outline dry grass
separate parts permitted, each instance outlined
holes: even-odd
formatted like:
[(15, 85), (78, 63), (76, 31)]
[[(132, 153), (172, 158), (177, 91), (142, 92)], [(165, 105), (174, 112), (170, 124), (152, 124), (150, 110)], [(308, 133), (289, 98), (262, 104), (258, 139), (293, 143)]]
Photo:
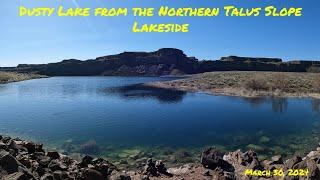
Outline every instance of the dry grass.
[(246, 83), (245, 81), (245, 86), (246, 88), (254, 91), (269, 90), (269, 88), (268, 84), (264, 78), (262, 76), (258, 75), (256, 76), (251, 79), (249, 79)]
[(43, 76), (35, 74), (26, 74), (11, 72), (1, 72), (0, 70), (0, 84), (2, 84), (7, 83), (20, 81), (32, 79), (41, 78), (46, 77), (44, 76)]
[(313, 88), (315, 92), (320, 93), (320, 74), (318, 75), (314, 78), (313, 84)]
[(216, 94), (220, 94), (251, 97), (256, 96), (305, 96), (320, 97), (320, 74), (316, 73), (302, 73), (280, 72), (244, 72), (235, 71), (231, 72), (212, 72), (195, 75), (185, 79), (163, 82), (151, 83), (152, 86), (190, 91), (198, 91)]

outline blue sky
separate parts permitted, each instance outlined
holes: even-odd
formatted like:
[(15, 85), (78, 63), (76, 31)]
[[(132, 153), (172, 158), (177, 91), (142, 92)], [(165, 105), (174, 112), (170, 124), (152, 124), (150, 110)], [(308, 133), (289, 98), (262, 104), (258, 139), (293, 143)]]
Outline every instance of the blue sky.
[[(163, 47), (172, 47), (181, 49), (189, 56), (194, 56), (200, 59), (215, 59), (229, 55), (279, 57), (285, 60), (303, 59), (308, 60), (320, 60), (320, 15), (319, 11), (320, 1), (316, 0), (200, 0), (1, 0), (0, 5), (0, 66), (13, 66), (24, 63), (42, 63), (55, 62), (71, 58), (88, 59), (100, 56), (119, 53), (125, 51), (153, 51)], [(61, 5), (65, 7), (75, 7), (75, 2), (81, 7), (104, 7), (108, 8), (115, 7), (159, 7), (163, 5), (174, 7), (222, 7), (226, 5), (235, 5), (241, 7), (252, 7), (272, 5), (280, 7), (303, 7), (303, 17), (226, 17), (222, 16), (216, 17), (185, 17), (181, 18), (137, 17), (72, 17), (18, 17), (19, 5), (30, 7), (57, 7)], [(190, 33), (132, 33), (131, 28), (135, 19), (140, 23), (190, 23)]]

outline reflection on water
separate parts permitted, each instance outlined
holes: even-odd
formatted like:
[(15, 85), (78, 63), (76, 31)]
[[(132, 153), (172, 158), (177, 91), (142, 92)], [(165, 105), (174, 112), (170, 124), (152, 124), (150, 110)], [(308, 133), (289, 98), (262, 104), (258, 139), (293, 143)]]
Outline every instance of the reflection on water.
[(253, 107), (258, 107), (266, 103), (272, 102), (270, 104), (272, 108), (273, 112), (280, 113), (284, 113), (286, 110), (288, 105), (287, 98), (279, 97), (256, 97), (252, 98), (242, 98), (247, 102)]
[(268, 100), (268, 98), (266, 97), (258, 97), (248, 98), (244, 97), (246, 98), (242, 98), (247, 102), (253, 107), (258, 107), (260, 106)]
[(311, 103), (312, 101), (312, 108), (313, 112), (320, 114), (320, 99), (312, 99)]
[(116, 160), (122, 157), (132, 157), (139, 158), (150, 156), (172, 162), (176, 162), (182, 159), (188, 162), (194, 159), (198, 159), (199, 152), (203, 147), (214, 145), (223, 151), (254, 148), (261, 155), (270, 156), (277, 154), (289, 155), (296, 153), (303, 153), (315, 147), (320, 139), (319, 123), (320, 119), (320, 101), (308, 98), (277, 98), (273, 97), (255, 98), (229, 97), (162, 89), (144, 86), (143, 83), (166, 80), (166, 78), (128, 77), (57, 77), (53, 78), (34, 80), (4, 85), (0, 85), (0, 132), (32, 139), (43, 142), (71, 154), (85, 152), (90, 152), (100, 154)]
[(107, 95), (113, 94), (118, 95), (122, 98), (129, 99), (138, 99), (136, 98), (147, 99), (145, 98), (155, 99), (163, 103), (176, 103), (181, 102), (186, 94), (186, 92), (182, 91), (166, 89), (149, 86), (148, 86), (141, 84), (135, 84), (133, 85), (125, 86), (109, 88), (104, 91)]
[(287, 100), (287, 98), (273, 98), (271, 99), (272, 103), (272, 108), (274, 112), (277, 112), (282, 113), (286, 111), (288, 105)]

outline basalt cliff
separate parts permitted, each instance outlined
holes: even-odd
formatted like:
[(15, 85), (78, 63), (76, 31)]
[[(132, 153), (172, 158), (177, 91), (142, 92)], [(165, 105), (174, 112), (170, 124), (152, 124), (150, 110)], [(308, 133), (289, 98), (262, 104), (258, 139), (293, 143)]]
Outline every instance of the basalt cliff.
[(31, 72), (49, 76), (95, 76), (99, 75), (112, 76), (153, 76), (176, 75), (193, 74), (214, 71), (272, 71), (295, 72), (320, 72), (320, 61), (293, 61), (283, 62), (282, 59), (276, 58), (261, 58), (239, 57), (235, 56), (223, 57), (219, 60), (199, 60), (194, 57), (188, 57), (182, 50), (171, 48), (164, 48), (154, 52), (125, 52), (115, 55), (105, 56), (83, 61), (74, 59), (65, 60), (56, 63), (42, 64), (23, 64), (10, 68), (0, 68), (0, 70), (9, 71), (13, 71), (23, 73), (29, 73)]

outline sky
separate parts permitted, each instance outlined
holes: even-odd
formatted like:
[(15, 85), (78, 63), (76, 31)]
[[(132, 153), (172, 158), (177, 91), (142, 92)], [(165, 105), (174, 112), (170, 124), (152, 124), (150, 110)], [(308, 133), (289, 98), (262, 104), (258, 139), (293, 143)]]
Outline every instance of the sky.
[[(15, 66), (19, 64), (36, 64), (54, 62), (74, 58), (84, 60), (106, 55), (116, 54), (126, 51), (154, 51), (160, 48), (177, 48), (182, 50), (189, 56), (194, 56), (200, 59), (214, 60), (224, 56), (233, 55), (259, 57), (277, 57), (287, 60), (320, 60), (320, 0), (211, 0), (1, 0), (0, 5), (0, 66)], [(263, 7), (271, 5), (279, 7), (303, 7), (303, 17), (227, 17), (223, 16), (215, 17), (135, 17), (131, 16), (123, 17), (59, 17), (55, 16), (49, 17), (19, 17), (19, 6), (32, 7), (88, 7), (92, 8), (101, 7), (111, 8), (116, 7), (152, 7), (157, 8), (163, 5), (171, 7), (222, 7), (228, 5), (234, 5), (238, 7)], [(139, 23), (190, 23), (190, 29), (188, 33), (133, 33), (131, 29), (135, 20)]]

